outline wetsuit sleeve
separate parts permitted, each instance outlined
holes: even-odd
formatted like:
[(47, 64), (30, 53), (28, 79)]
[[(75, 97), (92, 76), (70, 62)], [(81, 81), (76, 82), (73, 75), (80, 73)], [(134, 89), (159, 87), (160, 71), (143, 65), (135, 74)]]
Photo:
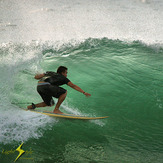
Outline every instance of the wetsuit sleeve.
[(44, 74), (47, 76), (51, 76), (56, 75), (56, 73), (51, 71), (48, 71)]
[(71, 81), (67, 78), (65, 78), (65, 84), (69, 84), (67, 83)]

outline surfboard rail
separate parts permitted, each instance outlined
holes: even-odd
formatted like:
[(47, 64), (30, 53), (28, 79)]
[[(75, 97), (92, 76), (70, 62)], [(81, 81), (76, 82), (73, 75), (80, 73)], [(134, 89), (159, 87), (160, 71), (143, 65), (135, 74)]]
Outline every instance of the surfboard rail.
[(74, 119), (88, 120), (92, 120), (101, 119), (107, 118), (110, 116), (98, 117), (90, 117), (77, 115), (71, 114), (65, 114), (67, 113), (63, 114), (58, 114), (48, 111), (44, 111), (34, 110), (30, 110), (26, 109), (24, 110), (29, 111), (42, 114), (45, 115), (53, 117), (63, 118)]

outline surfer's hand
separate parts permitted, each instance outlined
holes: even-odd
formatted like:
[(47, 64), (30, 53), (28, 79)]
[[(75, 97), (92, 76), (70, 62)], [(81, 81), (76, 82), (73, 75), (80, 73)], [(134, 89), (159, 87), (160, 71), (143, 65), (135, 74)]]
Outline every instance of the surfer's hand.
[(83, 94), (88, 97), (92, 95), (91, 94), (84, 92)]

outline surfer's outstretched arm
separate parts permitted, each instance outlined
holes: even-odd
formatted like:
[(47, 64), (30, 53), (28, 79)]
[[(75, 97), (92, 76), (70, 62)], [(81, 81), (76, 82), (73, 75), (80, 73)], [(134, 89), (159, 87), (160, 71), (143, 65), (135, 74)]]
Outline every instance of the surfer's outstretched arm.
[(68, 84), (67, 85), (76, 90), (82, 93), (86, 96), (90, 96), (92, 95), (88, 93), (83, 90), (78, 86), (72, 83), (73, 82), (68, 82)]

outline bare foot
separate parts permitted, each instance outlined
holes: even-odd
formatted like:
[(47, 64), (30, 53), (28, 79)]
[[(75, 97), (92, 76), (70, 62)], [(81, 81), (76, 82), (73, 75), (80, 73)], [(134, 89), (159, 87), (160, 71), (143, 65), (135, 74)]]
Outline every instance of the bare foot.
[(54, 110), (53, 113), (60, 114), (65, 114), (59, 110)]

